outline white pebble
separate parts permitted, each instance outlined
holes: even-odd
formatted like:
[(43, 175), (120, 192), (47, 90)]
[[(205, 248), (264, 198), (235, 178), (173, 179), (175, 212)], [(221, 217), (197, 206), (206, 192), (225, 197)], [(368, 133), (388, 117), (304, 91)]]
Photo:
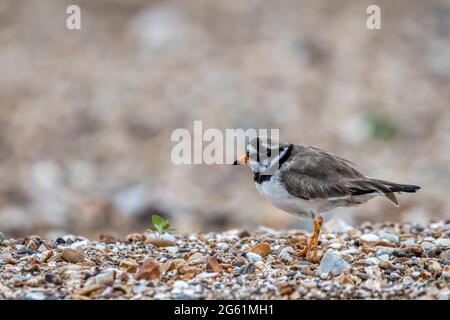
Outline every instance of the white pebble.
[(198, 252), (196, 253), (195, 253), (189, 257), (188, 262), (190, 264), (198, 264), (203, 262), (204, 260), (204, 258), (202, 254)]
[(168, 246), (170, 247), (165, 247), (165, 250), (171, 254), (176, 254), (178, 251), (178, 247), (174, 246)]
[(392, 233), (387, 232), (383, 231), (380, 231), (379, 233), (379, 237), (382, 239), (386, 240), (393, 243), (398, 243), (400, 239), (398, 236)]
[(289, 262), (293, 261), (293, 258), (290, 256), (295, 252), (294, 249), (291, 247), (286, 247), (278, 254), (279, 258), (287, 262)]
[(444, 247), (450, 247), (450, 238), (440, 238), (435, 241), (436, 244)]
[(409, 276), (407, 276), (403, 278), (402, 282), (404, 285), (408, 285), (412, 283), (413, 281), (413, 279)]
[(425, 241), (423, 242), (422, 242), (420, 246), (421, 246), (422, 249), (426, 251), (436, 249), (436, 245), (435, 245), (432, 243)]
[(365, 259), (365, 263), (366, 262), (373, 265), (378, 265), (380, 261), (380, 260), (374, 257), (370, 257), (370, 258)]
[(350, 255), (355, 254), (359, 252), (356, 248), (352, 247), (354, 248), (350, 248), (342, 251), (342, 254), (348, 254)]
[(339, 243), (333, 243), (328, 246), (331, 248), (335, 249), (339, 249), (343, 246)]
[(365, 234), (361, 236), (361, 240), (370, 242), (374, 242), (379, 241), (379, 237), (377, 235), (373, 234), (368, 233), (370, 234)]
[(262, 261), (258, 261), (260, 262), (256, 262), (255, 265), (256, 268), (263, 272), (269, 271), (270, 270), (269, 266)]
[(246, 258), (252, 262), (257, 262), (262, 260), (262, 257), (260, 255), (250, 252), (249, 252), (245, 254)]
[(378, 255), (378, 259), (381, 261), (389, 261), (389, 255), (387, 254), (383, 254), (379, 256)]
[(210, 278), (214, 277), (219, 273), (213, 272), (203, 272), (199, 273), (196, 277), (197, 278)]
[(442, 228), (444, 226), (444, 222), (442, 220), (441, 222), (431, 223), (430, 226), (431, 229), (436, 229), (434, 230)]
[(412, 239), (409, 239), (402, 241), (402, 245), (403, 244), (406, 246), (415, 246), (416, 244)]

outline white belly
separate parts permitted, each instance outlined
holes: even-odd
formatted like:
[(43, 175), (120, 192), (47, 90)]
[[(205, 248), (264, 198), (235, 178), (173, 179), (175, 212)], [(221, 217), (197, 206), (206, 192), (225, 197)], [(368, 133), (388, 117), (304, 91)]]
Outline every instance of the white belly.
[(337, 207), (353, 206), (365, 202), (378, 195), (377, 193), (358, 196), (349, 196), (324, 199), (315, 199), (307, 200), (290, 195), (275, 174), (269, 181), (265, 181), (260, 184), (259, 183), (255, 183), (257, 190), (276, 207), (287, 212), (298, 216), (302, 218), (312, 217), (313, 214), (320, 214)]
[(266, 199), (270, 200), (273, 205), (278, 208), (289, 213), (296, 215), (303, 218), (311, 217), (313, 212), (318, 212), (319, 206), (318, 201), (314, 200), (306, 200), (290, 195), (284, 187), (274, 175), (269, 181), (265, 181), (260, 184), (259, 183), (255, 183), (257, 189)]

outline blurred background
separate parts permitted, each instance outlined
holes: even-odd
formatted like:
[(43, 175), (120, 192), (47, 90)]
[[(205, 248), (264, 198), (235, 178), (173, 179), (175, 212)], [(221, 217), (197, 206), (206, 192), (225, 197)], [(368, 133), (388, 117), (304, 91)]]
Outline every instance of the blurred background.
[[(172, 130), (179, 128), (193, 129), (193, 120), (203, 120), (203, 128), (279, 128), (281, 138), (290, 142), (320, 147), (353, 161), (368, 176), (423, 186), (419, 193), (400, 195), (401, 208), (395, 208), (382, 198), (356, 208), (337, 209), (328, 215), (355, 224), (368, 221), (423, 221), (450, 218), (450, 2), (445, 0), (349, 1), (250, 0), (242, 1), (46, 0), (0, 0), (0, 231), (10, 236), (73, 233), (95, 237), (104, 232), (122, 235), (150, 227), (152, 214), (159, 214), (169, 219), (178, 232), (221, 230), (231, 228), (254, 228), (259, 225), (283, 229), (310, 226), (273, 207), (256, 192), (249, 168), (224, 165), (173, 165), (170, 160)], [(81, 6), (81, 30), (67, 30), (66, 25), (66, 7), (72, 4)], [(382, 30), (368, 30), (366, 9), (371, 3), (381, 6)]]

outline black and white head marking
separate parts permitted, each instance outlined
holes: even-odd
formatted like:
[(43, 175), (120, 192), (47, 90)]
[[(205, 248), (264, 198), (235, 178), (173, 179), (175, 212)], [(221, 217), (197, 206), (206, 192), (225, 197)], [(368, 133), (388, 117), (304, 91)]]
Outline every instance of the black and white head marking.
[(281, 166), (288, 158), (292, 149), (293, 145), (286, 143), (282, 143), (270, 137), (258, 137), (251, 140), (247, 147), (246, 153), (249, 158), (248, 163), (254, 173), (254, 177), (255, 181), (260, 182), (268, 180)]

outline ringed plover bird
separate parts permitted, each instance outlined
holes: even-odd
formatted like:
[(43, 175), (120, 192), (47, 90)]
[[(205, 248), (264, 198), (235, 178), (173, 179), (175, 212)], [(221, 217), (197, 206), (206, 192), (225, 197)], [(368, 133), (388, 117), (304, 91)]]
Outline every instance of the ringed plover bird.
[[(318, 255), (318, 241), (324, 213), (334, 208), (355, 206), (364, 203), (377, 196), (385, 196), (395, 207), (399, 204), (395, 193), (406, 192), (415, 192), (421, 187), (414, 185), (401, 184), (367, 177), (355, 169), (355, 165), (351, 162), (328, 152), (311, 146), (305, 146), (282, 142), (270, 137), (258, 137), (251, 140), (246, 147), (246, 153), (233, 163), (234, 165), (248, 164), (252, 170), (255, 183), (257, 190), (277, 208), (302, 218), (312, 218), (314, 228), (313, 234), (300, 254), (316, 264), (319, 260)], [(314, 252), (311, 258), (311, 250), (314, 245)]]

